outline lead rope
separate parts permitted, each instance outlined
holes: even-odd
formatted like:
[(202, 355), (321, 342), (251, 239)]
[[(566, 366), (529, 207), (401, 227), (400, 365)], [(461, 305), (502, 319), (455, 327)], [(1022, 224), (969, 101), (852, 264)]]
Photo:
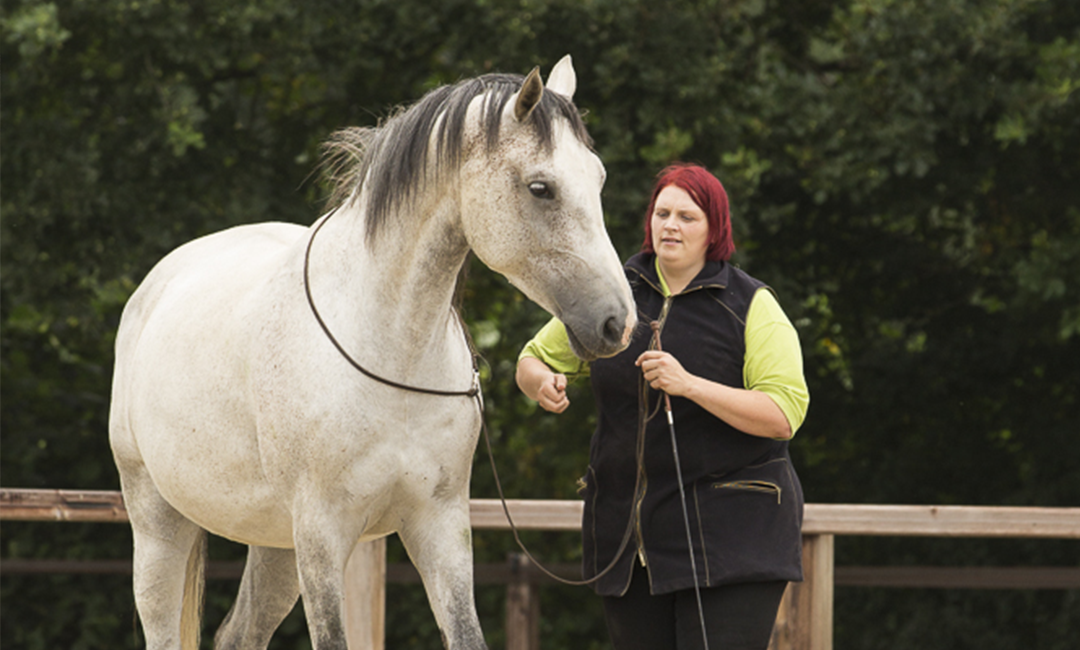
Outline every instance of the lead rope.
[[(497, 470), (485, 414), (481, 405), (481, 425), (493, 475), (499, 498), (514, 538), (519, 548), (541, 572), (560, 583), (573, 586), (585, 586), (596, 582), (613, 570), (625, 551), (633, 534), (634, 515), (632, 511), (622, 540), (618, 550), (608, 566), (591, 578), (583, 580), (572, 580), (561, 577), (549, 570), (532, 555), (520, 538), (518, 529), (512, 518)], [(639, 471), (632, 503), (636, 505), (641, 484)]]
[[(568, 585), (581, 586), (590, 584), (600, 579), (614, 568), (628, 545), (632, 536), (634, 519), (632, 511), (623, 539), (615, 556), (605, 569), (590, 579), (579, 581), (568, 580), (553, 573), (541, 564), (528, 550), (520, 538), (518, 530), (511, 516), (496, 467), (486, 419), (486, 413), (480, 386), (478, 361), (480, 357), (469, 334), (467, 326), (459, 312), (454, 310), (473, 359), (473, 384), (470, 389), (452, 391), (419, 387), (401, 383), (385, 378), (366, 369), (349, 354), (333, 335), (317, 309), (311, 289), (309, 276), (310, 258), (315, 237), (333, 214), (333, 212), (322, 219), (313, 229), (305, 250), (303, 270), (303, 280), (306, 299), (314, 317), (328, 339), (347, 362), (364, 375), (383, 384), (406, 391), (439, 396), (467, 396), (475, 399), (480, 413), (481, 425), (499, 498), (516, 542), (525, 555), (545, 574), (555, 580)], [(639, 469), (643, 460), (640, 449), (643, 449), (644, 422), (639, 427)], [(640, 469), (635, 487), (633, 504), (637, 503), (641, 486), (641, 474)]]
[[(559, 582), (573, 586), (585, 586), (597, 581), (612, 571), (622, 557), (632, 536), (636, 519), (634, 510), (642, 496), (643, 480), (645, 426), (650, 417), (640, 410), (637, 446), (637, 460), (638, 466), (631, 512), (628, 518), (627, 526), (618, 550), (608, 566), (590, 579), (577, 581), (569, 580), (555, 574), (542, 565), (528, 550), (520, 538), (518, 529), (510, 513), (495, 463), (479, 381), (478, 354), (468, 333), (467, 327), (459, 313), (455, 311), (473, 359), (473, 385), (467, 390), (448, 391), (414, 386), (393, 381), (371, 372), (354, 359), (335, 338), (318, 310), (311, 290), (309, 273), (311, 253), (315, 237), (334, 213), (330, 213), (315, 226), (305, 249), (303, 269), (303, 280), (306, 299), (314, 317), (328, 339), (347, 362), (364, 375), (383, 384), (403, 390), (425, 394), (443, 396), (467, 396), (475, 399), (479, 410), (485, 442), (499, 498), (514, 538), (520, 549), (541, 572)], [(692, 541), (669, 397), (665, 394), (665, 403), (672, 443), (690, 554), (690, 559), (705, 650), (709, 650)], [(652, 324), (657, 349), (660, 350), (659, 324), (655, 320)]]
[[(676, 474), (684, 520), (689, 552), (689, 559), (694, 581), (694, 587), (701, 629), (704, 650), (709, 650), (709, 646), (698, 575), (696, 568), (696, 563), (685, 493), (682, 476), (680, 459), (678, 451), (671, 404), (669, 395), (664, 391), (664, 400), (671, 440)], [(660, 335), (660, 322), (652, 321), (651, 326), (654, 336), (656, 350), (662, 351)]]
[[(450, 391), (413, 386), (393, 381), (369, 371), (350, 355), (333, 335), (318, 310), (311, 290), (309, 273), (311, 253), (315, 237), (334, 213), (330, 213), (315, 226), (305, 249), (303, 276), (305, 295), (313, 316), (328, 339), (347, 362), (364, 375), (383, 384), (407, 391), (440, 396), (467, 396), (475, 399), (479, 410), (482, 430), (499, 498), (516, 543), (522, 551), (542, 573), (561, 583), (573, 586), (585, 586), (597, 581), (612, 571), (623, 555), (633, 534), (636, 507), (642, 496), (643, 480), (645, 427), (650, 417), (639, 407), (639, 421), (636, 457), (638, 466), (631, 511), (624, 534), (618, 550), (608, 566), (591, 578), (584, 580), (569, 580), (555, 574), (545, 567), (534, 557), (521, 540), (518, 529), (510, 513), (495, 462), (479, 381), (478, 354), (469, 335), (467, 327), (459, 313), (454, 310), (473, 358), (473, 385), (467, 390)], [(669, 397), (664, 393), (665, 403), (690, 554), (690, 560), (705, 650), (709, 649), (685, 496)], [(657, 350), (660, 350), (659, 324), (655, 320), (652, 324)]]

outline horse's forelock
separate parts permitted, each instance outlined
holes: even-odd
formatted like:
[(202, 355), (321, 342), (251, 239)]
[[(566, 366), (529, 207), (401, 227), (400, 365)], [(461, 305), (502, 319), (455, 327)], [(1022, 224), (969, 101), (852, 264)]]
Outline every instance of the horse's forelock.
[[(471, 102), (479, 96), (484, 95), (480, 119), (486, 147), (490, 150), (498, 145), (504, 107), (521, 87), (524, 77), (518, 75), (492, 74), (433, 89), (410, 107), (396, 111), (378, 127), (370, 128), (351, 127), (334, 133), (325, 144), (322, 165), (326, 179), (334, 187), (329, 202), (329, 209), (339, 207), (359, 196), (361, 188), (368, 190), (367, 235), (369, 240), (375, 238), (393, 210), (407, 204), (422, 189), (433, 135), (439, 158), (436, 168), (439, 174), (458, 171), (461, 162), (466, 115)], [(540, 145), (549, 152), (554, 144), (554, 121), (559, 118), (565, 119), (576, 137), (591, 148), (592, 143), (578, 110), (568, 98), (553, 92), (545, 92), (528, 119), (532, 125)]]

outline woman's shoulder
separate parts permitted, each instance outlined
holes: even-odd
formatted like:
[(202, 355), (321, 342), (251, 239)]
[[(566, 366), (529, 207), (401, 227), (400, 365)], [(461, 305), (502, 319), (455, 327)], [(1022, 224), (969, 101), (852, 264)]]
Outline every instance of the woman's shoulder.
[(648, 289), (664, 294), (663, 283), (656, 269), (656, 255), (651, 253), (639, 252), (630, 257), (624, 264), (624, 271), (627, 279), (636, 295), (639, 288)]
[(728, 283), (741, 285), (746, 287), (751, 291), (756, 293), (759, 289), (766, 288), (771, 291), (771, 287), (765, 282), (752, 275), (738, 266), (729, 262), (725, 263), (728, 273)]
[(638, 252), (628, 258), (624, 263), (624, 270), (629, 273), (632, 272), (636, 274), (649, 274), (654, 273), (655, 263), (655, 255), (650, 253), (642, 252)]
[(768, 285), (764, 285), (755, 292), (751, 301), (747, 321), (764, 326), (773, 323), (791, 324), (780, 304), (779, 300), (773, 290)]
[(771, 293), (769, 286), (731, 263), (724, 262), (718, 264), (714, 273), (702, 283), (708, 294), (718, 303), (722, 304), (726, 310), (735, 315), (741, 320), (745, 320), (746, 315), (755, 301), (758, 293)]

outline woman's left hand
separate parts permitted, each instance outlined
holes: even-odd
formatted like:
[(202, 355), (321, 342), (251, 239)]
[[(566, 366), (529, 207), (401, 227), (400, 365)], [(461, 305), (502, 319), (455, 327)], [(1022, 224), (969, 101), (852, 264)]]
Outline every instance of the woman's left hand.
[(696, 377), (685, 370), (679, 361), (669, 353), (655, 350), (643, 352), (634, 363), (642, 369), (644, 377), (653, 389), (660, 390), (672, 396), (682, 396), (687, 393)]

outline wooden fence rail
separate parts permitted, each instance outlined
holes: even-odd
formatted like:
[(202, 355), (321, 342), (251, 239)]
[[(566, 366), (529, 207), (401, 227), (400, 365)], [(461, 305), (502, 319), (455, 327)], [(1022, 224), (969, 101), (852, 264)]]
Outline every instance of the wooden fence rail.
[[(872, 587), (991, 590), (1028, 589), (1057, 590), (1080, 589), (1080, 567), (1046, 566), (1022, 566), (1000, 567), (967, 566), (963, 567), (914, 565), (892, 566), (865, 566), (845, 565), (834, 567), (834, 585), (838, 587)], [(0, 559), (0, 575), (45, 575), (64, 574), (87, 575), (132, 575), (131, 559), (82, 560), (30, 558)], [(516, 554), (511, 554), (504, 563), (478, 563), (474, 565), (474, 582), (478, 585), (512, 585), (549, 586), (559, 584), (531, 564), (510, 568)], [(244, 566), (244, 560), (212, 560), (207, 563), (206, 578), (212, 580), (240, 580)], [(385, 580), (389, 584), (421, 584), (421, 578), (412, 563), (387, 563)], [(580, 579), (580, 563), (555, 563), (544, 566), (558, 575), (570, 579)]]
[[(1067, 539), (1080, 539), (1080, 508), (806, 504), (803, 530), (804, 582), (790, 585), (782, 602), (771, 646), (772, 650), (832, 650), (833, 589), (838, 577), (834, 561), (835, 535)], [(1080, 571), (1076, 567), (986, 568), (933, 568), (938, 585), (927, 585), (926, 573), (920, 578), (906, 567), (864, 567), (841, 568), (843, 584), (879, 584), (892, 571), (890, 586), (978, 586), (1007, 584), (1022, 587), (1075, 588), (1080, 582)], [(387, 570), (384, 541), (358, 545), (346, 570), (347, 633), (351, 650), (382, 650)], [(110, 491), (0, 489), (0, 520), (94, 522), (127, 522), (121, 493)], [(542, 582), (516, 553), (503, 570), (513, 577), (507, 580), (507, 650), (536, 650), (538, 646), (539, 601), (535, 586)], [(579, 531), (583, 504), (576, 500), (510, 500), (507, 504), (518, 530)], [(492, 498), (471, 500), (471, 522), (475, 529), (510, 530), (501, 502)]]
[[(843, 535), (949, 537), (1080, 539), (1080, 508), (977, 506), (946, 506), (806, 504), (803, 535)], [(121, 493), (117, 491), (63, 490), (0, 488), (0, 520), (45, 521), (81, 521), (127, 523), (127, 516)], [(511, 500), (507, 504), (518, 530), (579, 531), (583, 507), (581, 500)], [(471, 499), (471, 523), (475, 529), (509, 530), (509, 525), (499, 499)]]

